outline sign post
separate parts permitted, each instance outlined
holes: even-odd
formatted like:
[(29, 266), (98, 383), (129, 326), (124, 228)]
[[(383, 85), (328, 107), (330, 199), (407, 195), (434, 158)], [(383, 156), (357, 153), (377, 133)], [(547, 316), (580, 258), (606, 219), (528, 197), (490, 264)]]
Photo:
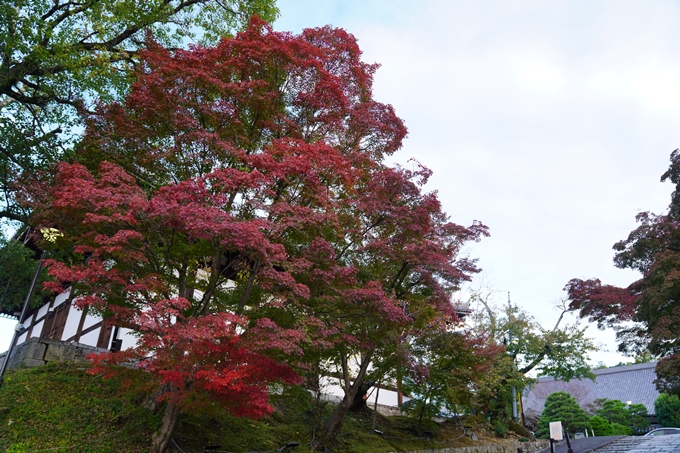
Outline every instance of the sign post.
[(558, 422), (550, 422), (549, 425), (550, 434), (550, 438), (555, 440), (556, 441), (563, 440), (563, 431), (561, 421), (556, 421)]
[(550, 445), (551, 453), (555, 453), (554, 446), (555, 441), (558, 441), (563, 439), (562, 423), (559, 421), (555, 422), (549, 422), (550, 440)]

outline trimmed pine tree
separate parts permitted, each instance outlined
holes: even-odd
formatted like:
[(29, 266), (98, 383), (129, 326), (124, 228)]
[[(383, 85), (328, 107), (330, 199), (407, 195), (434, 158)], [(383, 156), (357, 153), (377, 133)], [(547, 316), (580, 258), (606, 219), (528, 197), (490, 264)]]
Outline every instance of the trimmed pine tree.
[(555, 392), (548, 396), (546, 400), (545, 406), (538, 423), (539, 429), (537, 433), (537, 437), (542, 438), (549, 438), (550, 433), (549, 426), (549, 422), (561, 421), (564, 431), (572, 434), (590, 427), (589, 421), (589, 417), (572, 396), (565, 392)]

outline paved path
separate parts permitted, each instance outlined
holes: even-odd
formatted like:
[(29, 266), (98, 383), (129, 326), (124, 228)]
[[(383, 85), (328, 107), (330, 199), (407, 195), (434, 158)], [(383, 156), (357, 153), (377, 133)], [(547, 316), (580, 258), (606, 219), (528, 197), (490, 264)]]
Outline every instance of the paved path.
[[(598, 436), (596, 437), (591, 437), (575, 439), (571, 439), (571, 445), (574, 453), (588, 453), (598, 448), (608, 444), (621, 438), (623, 436)], [(565, 441), (561, 441), (555, 444), (555, 453), (568, 453), (568, 447)], [(541, 450), (536, 453), (550, 453), (550, 447)]]
[[(676, 453), (680, 453), (680, 434), (675, 435), (655, 436), (646, 437), (644, 436), (637, 437), (621, 436), (592, 437), (571, 440), (572, 448), (574, 453)], [(568, 449), (565, 441), (555, 444), (555, 453), (567, 453)], [(550, 453), (550, 447), (543, 449), (536, 453)]]
[(601, 448), (594, 450), (594, 453), (680, 453), (680, 433), (673, 435), (632, 437), (625, 437), (617, 440)]

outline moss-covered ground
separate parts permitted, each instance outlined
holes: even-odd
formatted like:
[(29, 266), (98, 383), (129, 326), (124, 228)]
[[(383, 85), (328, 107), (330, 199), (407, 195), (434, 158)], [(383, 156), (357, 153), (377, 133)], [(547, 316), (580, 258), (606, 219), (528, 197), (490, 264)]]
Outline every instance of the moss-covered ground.
[[(151, 434), (158, 425), (159, 417), (143, 407), (147, 395), (133, 389), (122, 390), (114, 379), (107, 380), (86, 373), (87, 366), (82, 364), (62, 365), (10, 371), (0, 392), (0, 452), (16, 453), (25, 452), (148, 452)], [(300, 443), (292, 452), (309, 453), (309, 444), (313, 438), (318, 421), (330, 413), (332, 406), (327, 403), (317, 404), (305, 390), (293, 387), (271, 398), (277, 412), (260, 420), (237, 418), (221, 412), (199, 415), (183, 415), (173, 441), (173, 451), (187, 453), (202, 452), (205, 445), (220, 445), (219, 450), (237, 453), (275, 451), (290, 443)], [(442, 448), (494, 442), (500, 440), (485, 436), (483, 431), (477, 431), (478, 441), (474, 442), (461, 431), (461, 422), (427, 423), (419, 431), (416, 420), (404, 416), (386, 417), (368, 411), (361, 413), (349, 413), (333, 450), (340, 452), (387, 452)]]

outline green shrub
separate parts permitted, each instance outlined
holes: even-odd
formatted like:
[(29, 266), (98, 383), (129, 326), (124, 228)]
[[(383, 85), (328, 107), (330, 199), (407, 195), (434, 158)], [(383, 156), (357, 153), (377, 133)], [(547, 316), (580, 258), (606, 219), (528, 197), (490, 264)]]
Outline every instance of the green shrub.
[(613, 435), (632, 435), (634, 430), (630, 427), (625, 426), (617, 423), (613, 423), (611, 424), (613, 432)]
[(501, 437), (503, 437), (506, 435), (509, 428), (507, 423), (505, 419), (497, 418), (494, 422), (494, 429), (497, 434)]
[(597, 436), (609, 436), (614, 435), (614, 431), (610, 422), (604, 418), (600, 416), (594, 416), (590, 418), (590, 426), (596, 437)]
[(677, 395), (673, 395), (661, 393), (655, 402), (655, 410), (660, 426), (665, 427), (680, 427), (680, 400)]

